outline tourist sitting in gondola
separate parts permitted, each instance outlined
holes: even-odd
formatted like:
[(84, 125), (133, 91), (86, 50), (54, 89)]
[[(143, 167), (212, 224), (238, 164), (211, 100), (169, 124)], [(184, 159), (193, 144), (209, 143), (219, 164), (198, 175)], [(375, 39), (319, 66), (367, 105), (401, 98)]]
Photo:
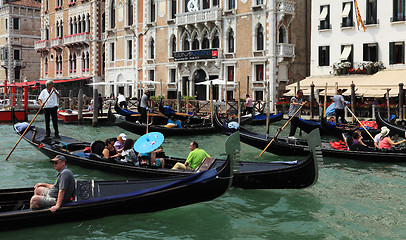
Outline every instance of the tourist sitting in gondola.
[(104, 158), (105, 158), (109, 159), (114, 160), (120, 156), (120, 152), (119, 154), (114, 146), (114, 144), (116, 140), (114, 138), (110, 138), (105, 140), (105, 147), (102, 153)]
[(116, 148), (117, 153), (121, 153), (123, 149), (124, 145), (124, 143), (127, 139), (127, 138), (126, 134), (122, 133), (117, 137), (117, 141), (114, 143), (114, 147)]
[(361, 132), (358, 130), (357, 130), (353, 133), (352, 138), (352, 142), (350, 146), (350, 150), (355, 151), (365, 151), (372, 150), (372, 148), (371, 148), (365, 144), (362, 140)]
[(132, 139), (129, 139), (125, 140), (123, 149), (121, 153), (120, 161), (123, 162), (130, 163), (134, 163), (135, 166), (139, 166), (139, 163), (137, 154), (133, 148), (134, 144), (134, 140)]
[(176, 163), (172, 169), (179, 170), (193, 170), (197, 168), (200, 164), (206, 157), (211, 157), (203, 150), (198, 148), (198, 143), (194, 141), (190, 143), (189, 148), (191, 152), (190, 152), (186, 161), (184, 164), (180, 163)]
[(148, 164), (153, 167), (159, 167), (164, 168), (165, 164), (165, 160), (162, 158), (157, 158), (157, 154), (158, 155), (161, 153), (163, 153), (163, 149), (161, 148), (160, 148), (148, 153), (140, 153), (139, 156), (140, 160), (140, 164), (143, 165)]
[(393, 146), (396, 146), (401, 144), (405, 142), (406, 142), (406, 139), (397, 142), (393, 142), (388, 135), (389, 135), (390, 129), (382, 127), (381, 131), (381, 135), (379, 139), (379, 148), (382, 149), (392, 149)]
[(168, 119), (168, 123), (167, 126), (169, 127), (178, 128), (182, 128), (182, 123), (179, 119), (175, 119), (173, 116)]

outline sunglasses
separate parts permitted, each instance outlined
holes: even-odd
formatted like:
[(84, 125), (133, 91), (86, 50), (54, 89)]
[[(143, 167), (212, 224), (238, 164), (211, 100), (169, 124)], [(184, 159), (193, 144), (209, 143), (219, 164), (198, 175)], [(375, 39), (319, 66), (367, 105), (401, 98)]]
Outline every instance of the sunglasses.
[(54, 165), (58, 164), (62, 161), (55, 161), (51, 163)]

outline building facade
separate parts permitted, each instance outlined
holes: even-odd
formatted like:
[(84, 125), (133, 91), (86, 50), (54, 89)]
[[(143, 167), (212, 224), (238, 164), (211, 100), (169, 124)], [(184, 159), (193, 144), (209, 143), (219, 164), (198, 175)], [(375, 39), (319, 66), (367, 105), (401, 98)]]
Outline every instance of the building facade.
[[(310, 1), (294, 1), (282, 0), (266, 1), (258, 0), (254, 1), (236, 0), (221, 1), (213, 0), (167, 0), (161, 1), (149, 0), (145, 1), (114, 0), (106, 2), (106, 79), (111, 85), (106, 87), (106, 91), (116, 93), (120, 91), (131, 96), (131, 91), (139, 97), (140, 89), (147, 89), (174, 99), (178, 91), (183, 95), (197, 95), (199, 99), (209, 100), (209, 86), (201, 83), (216, 79), (227, 82), (227, 99), (237, 99), (236, 83), (240, 81), (241, 97), (248, 93), (256, 100), (264, 100), (268, 82), (272, 102), (274, 102), (286, 83), (295, 78), (299, 80), (308, 76), (309, 42), (303, 34), (310, 29), (310, 9)], [(214, 86), (214, 99), (224, 99), (225, 84)], [(294, 41), (298, 41), (301, 47), (299, 55)], [(300, 64), (294, 67), (297, 59)], [(297, 18), (297, 24), (293, 23)]]
[(104, 9), (105, 5), (104, 1), (88, 0), (71, 0), (67, 1), (57, 0), (44, 0), (42, 3), (41, 30), (41, 40), (35, 42), (35, 48), (41, 55), (41, 62), (40, 75), (41, 79), (51, 79), (55, 80), (62, 79), (89, 79), (84, 84), (91, 81), (96, 82), (104, 82)]
[(35, 80), (39, 78), (40, 66), (40, 55), (37, 54), (34, 48), (34, 42), (40, 39), (40, 30), (41, 2), (36, 0), (19, 0), (15, 1), (11, 0), (2, 0), (0, 3), (0, 45), (1, 57), (0, 80), (2, 84), (6, 79), (8, 83)]
[(345, 68), (366, 70), (371, 63), (383, 64), (385, 68), (390, 70), (401, 69), (405, 69), (405, 53), (406, 27), (405, 0), (392, 0), (388, 1), (378, 0), (361, 0), (357, 1), (362, 20), (366, 28), (364, 32), (362, 27), (357, 25), (357, 13), (354, 1), (346, 0), (337, 1), (319, 0), (313, 1), (312, 16), (312, 28), (311, 33), (312, 37), (311, 56), (311, 76), (323, 76), (337, 74), (341, 74), (337, 71)]

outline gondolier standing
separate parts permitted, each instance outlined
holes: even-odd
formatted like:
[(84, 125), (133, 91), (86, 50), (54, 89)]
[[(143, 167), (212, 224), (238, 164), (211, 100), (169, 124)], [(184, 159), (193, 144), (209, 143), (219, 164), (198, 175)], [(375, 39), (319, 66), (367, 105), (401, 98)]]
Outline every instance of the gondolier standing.
[[(48, 80), (47, 82), (46, 80), (46, 88), (42, 90), (39, 96), (38, 101), (43, 108), (44, 110), (45, 119), (46, 131), (46, 137), (50, 137), (51, 130), (50, 129), (50, 118), (52, 117), (53, 128), (54, 128), (56, 138), (59, 138), (58, 123), (57, 116), (57, 112), (59, 104), (58, 98), (60, 98), (60, 94), (59, 93), (54, 86), (54, 82), (52, 80)], [(47, 102), (46, 100), (48, 97), (50, 93), (51, 95)]]
[[(336, 122), (344, 123), (344, 124), (348, 122), (345, 119), (344, 113), (345, 101), (343, 96), (342, 95), (343, 92), (342, 89), (338, 89), (337, 94), (332, 99), (335, 105), (335, 108)], [(339, 118), (341, 118), (340, 122), (339, 119)]]
[(295, 135), (297, 127), (297, 123), (300, 116), (300, 112), (301, 111), (297, 112), (300, 107), (305, 104), (306, 104), (306, 101), (303, 102), (302, 96), (303, 98), (303, 92), (302, 90), (298, 90), (296, 96), (291, 98), (290, 103), (290, 105), (288, 115), (291, 120), (290, 130), (289, 137), (293, 137)]
[(147, 113), (147, 108), (149, 107), (148, 103), (149, 95), (149, 91), (147, 90), (145, 90), (143, 96), (141, 98), (139, 106), (140, 117), (139, 120), (140, 123), (146, 123)]

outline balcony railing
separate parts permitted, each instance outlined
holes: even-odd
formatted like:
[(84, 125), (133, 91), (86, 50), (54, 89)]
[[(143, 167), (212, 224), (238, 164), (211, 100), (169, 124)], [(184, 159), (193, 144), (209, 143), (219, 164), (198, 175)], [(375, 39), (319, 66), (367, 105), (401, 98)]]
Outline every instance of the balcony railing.
[(35, 44), (35, 48), (37, 51), (46, 50), (49, 48), (49, 41), (47, 40), (39, 40), (41, 41), (36, 41)]
[(350, 21), (343, 21), (340, 25), (341, 28), (352, 27), (354, 26), (354, 22), (352, 20)]
[(285, 0), (278, 0), (277, 3), (277, 11), (280, 12), (284, 12), (286, 14), (295, 14), (295, 3), (293, 1)]
[(51, 47), (54, 48), (61, 48), (63, 43), (63, 39), (62, 37), (59, 37), (51, 39)]
[(391, 17), (390, 21), (393, 22), (401, 22), (406, 21), (406, 16), (402, 14), (402, 15), (395, 16)]
[(280, 43), (278, 44), (277, 45), (277, 56), (280, 57), (294, 57), (295, 55), (295, 45), (293, 44), (284, 43)]
[(21, 67), (23, 64), (23, 60), (13, 60), (13, 61), (14, 66), (12, 67)]
[(84, 44), (89, 45), (90, 37), (90, 36), (89, 32), (82, 32), (84, 33), (80, 33), (71, 35), (64, 36), (64, 45), (71, 45)]
[(332, 28), (332, 25), (327, 22), (320, 22), (320, 25), (318, 26), (318, 30), (328, 30)]
[(8, 59), (4, 59), (0, 61), (1, 66), (7, 67), (8, 65)]
[(183, 25), (201, 23), (212, 22), (221, 20), (222, 16), (222, 12), (221, 9), (217, 8), (210, 8), (212, 9), (200, 10), (202, 11), (191, 12), (176, 14), (176, 24), (179, 26)]
[(369, 20), (368, 18), (364, 21), (364, 25), (379, 25), (379, 19), (370, 18)]

